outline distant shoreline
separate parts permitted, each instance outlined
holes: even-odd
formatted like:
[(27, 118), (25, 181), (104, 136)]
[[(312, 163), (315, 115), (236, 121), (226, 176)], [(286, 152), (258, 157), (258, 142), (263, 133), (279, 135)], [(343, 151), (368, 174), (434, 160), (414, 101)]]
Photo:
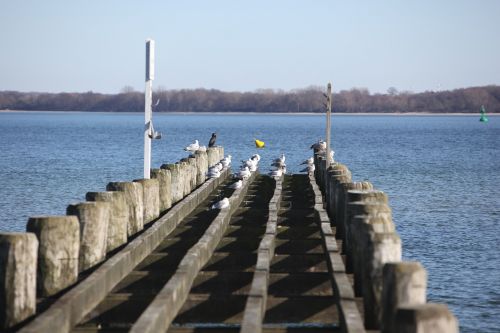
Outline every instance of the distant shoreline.
[[(164, 115), (259, 115), (290, 116), (294, 115), (299, 116), (325, 116), (325, 113), (315, 113), (291, 112), (287, 113), (283, 112), (155, 112), (155, 115), (163, 116)], [(332, 113), (332, 115), (339, 116), (416, 116), (479, 116), (479, 113), (442, 113), (420, 112), (410, 112), (406, 113), (396, 112), (391, 113)], [(102, 114), (143, 114), (143, 112), (133, 112), (111, 111), (65, 111), (19, 110), (0, 110), (0, 114), (3, 113), (69, 113)], [(498, 113), (487, 113), (487, 116), (500, 116)]]

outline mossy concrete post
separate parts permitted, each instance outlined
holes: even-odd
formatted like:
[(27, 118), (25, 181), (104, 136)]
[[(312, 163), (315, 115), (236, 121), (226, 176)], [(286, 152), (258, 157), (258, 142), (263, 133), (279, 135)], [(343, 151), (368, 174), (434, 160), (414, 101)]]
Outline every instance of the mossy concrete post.
[(88, 192), (85, 199), (89, 201), (106, 202), (110, 203), (110, 218), (108, 226), (107, 249), (107, 253), (126, 243), (128, 238), (128, 231), (129, 213), (124, 193), (120, 191), (108, 191), (104, 192)]
[(335, 190), (337, 183), (337, 179), (342, 176), (344, 171), (338, 169), (338, 163), (333, 164), (328, 171), (327, 178), (327, 185), (326, 183), (327, 189), (327, 198), (326, 196), (327, 205), (326, 209), (332, 220), (336, 219), (335, 218), (335, 213), (336, 209), (335, 202)]
[(191, 155), (188, 159), (189, 169), (190, 175), (191, 173), (190, 182), (190, 186), (191, 188), (189, 193), (188, 194), (192, 192), (197, 186), (197, 178), (198, 174), (197, 169), (197, 161), (195, 156), (193, 155)]
[(397, 310), (395, 322), (395, 330), (399, 333), (433, 333), (437, 332), (442, 333), (459, 333), (458, 321), (445, 304), (439, 304), (427, 303), (421, 305), (403, 306)]
[(351, 257), (346, 264), (346, 267), (350, 273), (352, 270), (352, 257), (351, 244), (352, 240), (350, 220), (350, 213), (348, 209), (348, 205), (350, 202), (348, 192), (354, 190), (368, 190), (373, 189), (373, 185), (368, 182), (350, 182), (339, 184), (340, 191), (339, 194), (341, 197), (339, 203), (342, 206), (341, 210), (343, 213), (343, 219), (338, 221), (343, 227), (345, 234), (345, 238), (342, 244), (342, 249), (345, 254)]
[(361, 297), (363, 296), (363, 278), (365, 270), (364, 262), (365, 264), (364, 253), (365, 249), (368, 245), (371, 233), (392, 233), (396, 232), (390, 213), (384, 215), (383, 213), (366, 213), (365, 211), (364, 215), (355, 215), (352, 219), (353, 240), (352, 244), (353, 248), (352, 257), (352, 261), (354, 277), (354, 291), (356, 296)]
[(223, 159), (224, 157), (224, 150), (223, 146), (217, 146), (218, 153), (218, 157), (216, 163)]
[(209, 147), (208, 149), (207, 147), (208, 166), (209, 167), (211, 167), (218, 163), (220, 159), (219, 158), (220, 151), (219, 151), (218, 147)]
[(106, 202), (84, 202), (77, 204), (72, 204), (67, 207), (67, 215), (74, 215), (78, 218), (80, 230), (79, 271), (83, 271), (91, 267), (104, 260), (107, 252), (107, 242), (108, 228), (110, 217), (110, 204)]
[(380, 325), (382, 312), (381, 309), (382, 304), (383, 268), (386, 263), (400, 262), (402, 253), (401, 242), (399, 236), (395, 233), (372, 233), (370, 236), (370, 241), (365, 251), (364, 259), (365, 261), (364, 265), (366, 269), (364, 273), (363, 284), (363, 299), (364, 307), (365, 327), (368, 329), (379, 329)]
[(143, 190), (143, 199), (144, 209), (143, 213), (144, 224), (149, 223), (159, 217), (160, 211), (160, 200), (159, 181), (156, 179), (138, 179), (133, 182), (141, 183)]
[(341, 175), (343, 176), (336, 177), (336, 184), (334, 189), (335, 203), (336, 208), (334, 218), (334, 223), (337, 228), (337, 238), (340, 238), (345, 241), (346, 233), (345, 227), (343, 222), (345, 218), (345, 208), (343, 188), (344, 184), (348, 184), (352, 182), (352, 178), (347, 172)]
[(180, 163), (173, 164), (165, 164), (161, 166), (162, 169), (166, 169), (170, 171), (171, 177), (171, 191), (172, 205), (182, 200), (184, 193), (184, 185), (183, 180), (184, 180)]
[(394, 326), (397, 309), (403, 306), (420, 305), (426, 303), (427, 275), (426, 271), (422, 265), (418, 262), (401, 262), (399, 263), (388, 263), (384, 265), (383, 270), (382, 310), (382, 320), (381, 327), (383, 333), (396, 333), (395, 324)]
[(180, 160), (181, 169), (182, 181), (182, 186), (183, 184), (182, 191), (182, 196), (184, 197), (188, 195), (191, 191), (191, 177), (192, 179), (191, 167), (189, 164), (189, 158), (185, 158)]
[[(358, 206), (363, 202), (370, 203), (375, 202), (383, 204), (387, 204), (387, 195), (380, 191), (373, 191), (373, 185), (369, 182), (356, 182), (354, 183), (345, 183), (341, 185), (343, 190), (344, 212), (343, 228), (345, 231), (345, 240), (342, 244), (342, 250), (347, 256), (346, 267), (349, 272), (353, 272), (353, 263), (354, 257), (353, 253), (354, 233), (358, 231), (354, 229), (352, 223), (353, 216), (361, 213), (359, 212), (366, 212), (366, 210)], [(387, 205), (383, 208), (388, 208), (390, 214), (390, 209)], [(357, 203), (353, 205), (349, 205), (352, 203)]]
[(128, 213), (127, 234), (129, 237), (135, 234), (143, 229), (144, 225), (144, 216), (143, 189), (142, 184), (135, 182), (109, 182), (106, 187), (107, 191), (120, 191), (124, 193), (125, 200), (128, 207)]
[(206, 178), (206, 174), (208, 170), (208, 157), (206, 152), (197, 151), (195, 154), (197, 170), (197, 186), (200, 185), (205, 182)]
[(37, 236), (39, 244), (38, 251), (37, 284), (39, 295), (44, 297), (53, 295), (77, 281), (78, 273), (79, 250), (80, 244), (80, 227), (76, 216), (43, 216), (39, 217), (30, 217), (27, 224), (27, 231), (32, 232)]
[(158, 180), (159, 184), (159, 196), (160, 212), (163, 212), (168, 209), (172, 206), (171, 183), (171, 174), (169, 169), (151, 169), (151, 177)]
[(0, 232), (0, 329), (7, 329), (19, 323), (35, 314), (36, 310), (36, 279), (37, 267), (38, 241), (35, 235), (31, 233), (10, 233)]

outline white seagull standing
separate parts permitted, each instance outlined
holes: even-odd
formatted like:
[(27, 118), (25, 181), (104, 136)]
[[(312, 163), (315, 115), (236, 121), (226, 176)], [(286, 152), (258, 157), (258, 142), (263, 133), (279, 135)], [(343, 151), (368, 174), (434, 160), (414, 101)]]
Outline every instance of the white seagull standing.
[(286, 158), (284, 153), (282, 153), (281, 156), (273, 161), (275, 163), (280, 163), (284, 164), (285, 162), (285, 160)]
[(224, 167), (229, 167), (231, 164), (231, 157), (232, 159), (231, 155), (228, 155), (228, 156), (221, 160), (221, 162), (220, 162), (223, 166)]
[(313, 173), (315, 170), (315, 165), (313, 164), (308, 164), (308, 166), (300, 171), (303, 172), (307, 172), (309, 174)]
[(220, 176), (220, 172), (217, 168), (213, 167), (209, 169), (207, 173), (207, 177), (210, 178), (219, 178)]
[(251, 173), (248, 167), (245, 166), (245, 167), (241, 169), (238, 175), (238, 178), (242, 179), (246, 179), (250, 177)]
[(308, 164), (313, 164), (314, 162), (314, 158), (312, 157), (308, 158), (310, 159), (304, 160), (301, 164), (301, 165)]
[(198, 150), (200, 148), (198, 140), (195, 140), (195, 142), (190, 144), (190, 145), (184, 148), (185, 151), (190, 151), (194, 152)]
[(229, 188), (234, 189), (238, 189), (242, 187), (243, 183), (243, 181), (241, 180), (239, 180), (235, 182), (229, 186)]
[(223, 199), (213, 204), (211, 207), (212, 210), (219, 209), (219, 210), (222, 209), (228, 208), (230, 206), (229, 199), (227, 198), (223, 198)]

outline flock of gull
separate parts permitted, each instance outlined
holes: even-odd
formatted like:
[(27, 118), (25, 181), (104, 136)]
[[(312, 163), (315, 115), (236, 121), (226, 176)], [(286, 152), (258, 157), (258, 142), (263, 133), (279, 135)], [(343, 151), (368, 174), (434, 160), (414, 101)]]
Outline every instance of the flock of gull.
[[(238, 171), (232, 176), (236, 181), (232, 183), (227, 187), (235, 190), (242, 187), (244, 182), (251, 176), (251, 173), (257, 171), (261, 156), (258, 154), (254, 154), (249, 159), (241, 161), (242, 163)], [(206, 174), (207, 178), (219, 178), (223, 169), (231, 167), (232, 155), (227, 155), (215, 165), (209, 168)], [(285, 161), (286, 159), (285, 154), (282, 153), (279, 157), (273, 160), (271, 164), (271, 168), (269, 175), (273, 177), (280, 177), (286, 174), (287, 172)], [(306, 165), (300, 172), (305, 172), (309, 174), (314, 173), (315, 169), (314, 158), (310, 157), (302, 162), (300, 165)], [(199, 141), (197, 139), (192, 143), (183, 149), (192, 153), (198, 151), (206, 151), (208, 147), (199, 145)], [(223, 199), (214, 203), (210, 208), (213, 209), (224, 209), (230, 207), (229, 198), (225, 197)], [(326, 141), (320, 140), (309, 147), (315, 151), (326, 154)], [(211, 147), (215, 146), (216, 133), (213, 133), (208, 146)], [(334, 163), (334, 151), (330, 150), (330, 161)]]

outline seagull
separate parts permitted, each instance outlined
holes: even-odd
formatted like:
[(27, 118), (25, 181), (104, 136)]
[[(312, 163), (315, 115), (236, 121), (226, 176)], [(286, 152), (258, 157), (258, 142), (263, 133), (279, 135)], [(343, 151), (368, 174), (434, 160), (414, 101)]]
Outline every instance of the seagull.
[(319, 142), (313, 144), (310, 148), (316, 150), (325, 150), (326, 148), (326, 142), (321, 139), (317, 141)]
[(252, 154), (251, 160), (257, 161), (257, 163), (259, 162), (261, 158), (259, 154), (254, 154), (253, 156)]
[(210, 178), (219, 178), (220, 176), (220, 172), (217, 168), (213, 167), (209, 169), (207, 173), (207, 177)]
[(314, 159), (315, 158), (311, 157), (308, 159), (303, 161), (300, 165), (308, 164), (312, 164), (314, 163)]
[(274, 160), (274, 163), (284, 163), (286, 158), (285, 159), (285, 154), (282, 153), (280, 157)]
[(333, 162), (334, 162), (334, 157), (335, 153), (332, 149), (330, 152), (330, 161)]
[(190, 145), (184, 148), (185, 151), (190, 151), (194, 152), (198, 150), (199, 148), (199, 144), (198, 140), (195, 140), (195, 142), (190, 144)]
[(258, 162), (255, 161), (255, 160), (249, 159), (245, 161), (242, 161), (242, 165), (243, 167), (247, 167), (250, 168), (258, 163)]
[(281, 168), (286, 167), (286, 164), (283, 162), (279, 160), (275, 161), (270, 165)]
[(222, 170), (224, 167), (222, 163), (220, 162), (219, 162), (212, 167), (219, 171), (223, 171)]
[(314, 172), (315, 170), (315, 166), (314, 164), (310, 164), (305, 168), (300, 171), (301, 172), (307, 172), (309, 174)]
[(241, 180), (239, 180), (235, 182), (229, 186), (229, 188), (234, 189), (238, 189), (242, 187), (243, 183), (243, 181)]
[(219, 209), (219, 210), (227, 208), (230, 206), (229, 199), (225, 197), (221, 200), (213, 204), (211, 207), (212, 210)]
[(281, 177), (283, 172), (282, 169), (275, 169), (277, 170), (272, 170), (269, 174), (270, 176), (277, 177)]
[(202, 152), (206, 152), (207, 151), (207, 147), (205, 146), (200, 146), (198, 149), (198, 151)]
[(212, 135), (209, 141), (208, 147), (214, 147), (215, 145), (216, 140), (217, 136), (216, 132), (212, 133)]
[(239, 178), (242, 179), (248, 179), (246, 178), (250, 177), (251, 173), (248, 167), (245, 166), (245, 167), (241, 169), (238, 175)]
[(228, 155), (228, 156), (221, 160), (221, 162), (220, 162), (223, 166), (224, 167), (229, 167), (231, 163), (231, 157), (232, 159), (231, 155)]

